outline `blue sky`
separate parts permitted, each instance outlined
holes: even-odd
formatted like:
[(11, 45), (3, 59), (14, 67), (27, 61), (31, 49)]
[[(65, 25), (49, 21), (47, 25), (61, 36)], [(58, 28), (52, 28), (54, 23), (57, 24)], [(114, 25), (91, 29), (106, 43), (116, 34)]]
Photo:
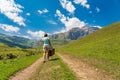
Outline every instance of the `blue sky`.
[(44, 33), (49, 33), (51, 34), (59, 32), (64, 32), (70, 30), (71, 28), (78, 27), (80, 28), (86, 25), (88, 26), (92, 26), (103, 27), (118, 21), (120, 21), (120, 0), (53, 0), (55, 1), (51, 0), (0, 0), (0, 33), (4, 33), (4, 34), (21, 36), (31, 38), (41, 38)]

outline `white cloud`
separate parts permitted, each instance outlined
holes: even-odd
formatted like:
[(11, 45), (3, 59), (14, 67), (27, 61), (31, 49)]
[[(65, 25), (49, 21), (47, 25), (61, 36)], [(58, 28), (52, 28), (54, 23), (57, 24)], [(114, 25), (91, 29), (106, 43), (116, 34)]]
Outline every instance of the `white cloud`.
[(16, 32), (17, 33), (20, 29), (17, 27), (15, 27), (11, 25), (4, 24), (0, 24), (0, 28), (7, 32)]
[(52, 20), (48, 20), (48, 21), (50, 24), (57, 25), (57, 23), (56, 22)]
[(67, 0), (59, 0), (63, 8), (67, 10), (69, 12), (73, 14), (76, 8), (75, 9), (74, 5), (72, 5), (72, 2)]
[(86, 25), (85, 24), (84, 22), (79, 20), (78, 18), (74, 17), (73, 18), (69, 18), (67, 22), (65, 24), (67, 30), (69, 30), (75, 27), (77, 27), (81, 28)]
[(20, 9), (23, 8), (21, 5), (17, 4), (15, 4), (14, 0), (0, 0), (0, 13), (1, 13), (8, 17), (9, 19), (14, 20), (12, 21), (22, 26), (25, 26), (25, 22), (24, 24), (25, 19), (21, 16), (19, 16), (19, 13), (24, 12)]
[(37, 39), (41, 39), (43, 36), (45, 32), (40, 30), (41, 31), (36, 31), (34, 32), (30, 30), (27, 32), (30, 36), (31, 35), (32, 38)]
[(90, 8), (90, 5), (86, 3), (89, 1), (85, 0), (74, 0), (75, 5), (76, 4), (78, 4), (83, 5), (81, 6), (88, 8), (86, 9)]
[(56, 16), (58, 16), (60, 21), (63, 23), (65, 23), (67, 19), (63, 14), (60, 14), (62, 13), (58, 10), (56, 10)]
[(60, 31), (56, 31), (52, 34), (62, 33), (66, 32), (66, 29), (62, 28), (64, 29), (61, 29)]
[(26, 13), (27, 16), (30, 16), (30, 13)]
[(100, 12), (100, 10), (97, 6), (95, 10), (98, 12)]
[(84, 26), (85, 26), (85, 24), (82, 20), (81, 22), (77, 17), (71, 17), (73, 18), (66, 17), (58, 10), (56, 10), (56, 16), (58, 16), (60, 21), (65, 25), (67, 31), (75, 27), (79, 27), (80, 28)]
[(38, 13), (41, 14), (47, 13), (50, 12), (46, 9), (42, 10), (38, 10)]
[(94, 26), (92, 27), (96, 27), (100, 29), (103, 27), (99, 26)]

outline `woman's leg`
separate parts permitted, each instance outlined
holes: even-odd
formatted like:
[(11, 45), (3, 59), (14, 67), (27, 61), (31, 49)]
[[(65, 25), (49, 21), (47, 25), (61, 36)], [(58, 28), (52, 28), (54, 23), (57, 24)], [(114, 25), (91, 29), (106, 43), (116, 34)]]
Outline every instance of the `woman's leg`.
[(46, 51), (43, 55), (44, 60), (43, 60), (45, 63), (46, 59)]
[(43, 62), (47, 61), (46, 60), (46, 53), (47, 55), (46, 51), (46, 47), (44, 45), (43, 47), (43, 53), (44, 51), (43, 56)]
[(48, 61), (49, 59), (49, 50), (47, 53), (47, 57), (46, 55)]
[(50, 46), (44, 46), (43, 48), (44, 52), (43, 56), (44, 60), (44, 62), (47, 60), (49, 60), (49, 54)]

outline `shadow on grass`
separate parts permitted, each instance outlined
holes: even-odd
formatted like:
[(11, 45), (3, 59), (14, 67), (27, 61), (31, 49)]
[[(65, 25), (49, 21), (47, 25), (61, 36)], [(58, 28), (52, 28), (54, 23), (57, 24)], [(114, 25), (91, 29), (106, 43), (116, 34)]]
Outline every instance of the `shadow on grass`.
[(50, 59), (50, 61), (55, 61), (61, 59), (59, 58), (52, 58), (54, 59)]

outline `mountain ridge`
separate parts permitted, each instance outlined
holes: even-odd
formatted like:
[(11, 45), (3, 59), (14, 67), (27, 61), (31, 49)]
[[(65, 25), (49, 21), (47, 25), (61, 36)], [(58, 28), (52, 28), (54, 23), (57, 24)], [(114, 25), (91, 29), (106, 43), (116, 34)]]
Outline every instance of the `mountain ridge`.
[(70, 30), (63, 33), (60, 33), (54, 34), (50, 37), (52, 38), (59, 39), (57, 38), (64, 39), (76, 40), (91, 33), (95, 31), (101, 29), (97, 27), (89, 27), (85, 26), (81, 28), (77, 27), (70, 29)]

